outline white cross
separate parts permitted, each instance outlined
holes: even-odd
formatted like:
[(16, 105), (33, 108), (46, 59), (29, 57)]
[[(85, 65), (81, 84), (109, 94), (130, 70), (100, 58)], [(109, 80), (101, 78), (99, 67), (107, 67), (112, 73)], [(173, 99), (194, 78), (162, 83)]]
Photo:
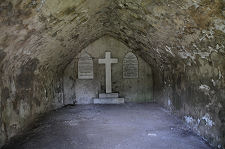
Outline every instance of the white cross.
[(111, 59), (111, 52), (106, 52), (105, 55), (105, 59), (99, 59), (99, 64), (105, 64), (105, 68), (106, 80), (106, 93), (112, 93), (111, 78), (111, 64), (114, 63), (118, 63), (118, 59)]

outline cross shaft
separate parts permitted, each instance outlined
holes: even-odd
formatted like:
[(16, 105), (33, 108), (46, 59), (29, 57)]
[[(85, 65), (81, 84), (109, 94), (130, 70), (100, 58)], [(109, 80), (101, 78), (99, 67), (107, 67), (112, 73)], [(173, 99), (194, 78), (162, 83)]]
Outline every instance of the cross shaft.
[(112, 58), (111, 57), (111, 52), (106, 52), (105, 55), (105, 59), (99, 59), (99, 64), (105, 64), (105, 72), (106, 76), (105, 74), (106, 78), (105, 76), (106, 82), (106, 93), (112, 93), (111, 77), (111, 64), (116, 63), (118, 63), (118, 59)]

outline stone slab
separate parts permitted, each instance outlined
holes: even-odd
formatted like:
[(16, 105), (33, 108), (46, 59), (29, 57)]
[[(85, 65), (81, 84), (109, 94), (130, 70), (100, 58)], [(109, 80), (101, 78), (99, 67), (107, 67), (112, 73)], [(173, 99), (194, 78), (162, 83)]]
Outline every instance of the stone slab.
[(124, 102), (124, 98), (95, 98), (94, 100), (93, 98), (94, 104), (123, 104)]
[(129, 79), (134, 78), (138, 78), (138, 60), (136, 56), (131, 52), (128, 52), (123, 61), (123, 78), (129, 78), (127, 79), (131, 78)]
[(92, 79), (94, 78), (93, 71), (93, 61), (91, 57), (91, 56), (86, 53), (82, 53), (79, 59), (78, 64), (78, 79)]
[(119, 94), (117, 93), (101, 93), (100, 95), (99, 93), (99, 98), (118, 98), (119, 96)]

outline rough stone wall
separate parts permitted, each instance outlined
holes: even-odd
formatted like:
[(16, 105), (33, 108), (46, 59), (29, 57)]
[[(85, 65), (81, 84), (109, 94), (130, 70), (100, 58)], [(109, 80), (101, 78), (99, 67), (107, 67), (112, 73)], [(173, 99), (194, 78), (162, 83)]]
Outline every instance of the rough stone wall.
[[(202, 64), (192, 66), (180, 65), (178, 64), (172, 74), (169, 72), (164, 72), (164, 84), (162, 95), (159, 99), (159, 102), (166, 106), (169, 110), (173, 111), (176, 115), (180, 116), (186, 123), (190, 125), (195, 132), (200, 135), (212, 145), (220, 148), (224, 147), (224, 113), (225, 107), (224, 102), (225, 96), (224, 91), (225, 87), (224, 78), (224, 67), (216, 67), (210, 66), (210, 63), (214, 63), (215, 61), (210, 62), (204, 59)], [(220, 59), (220, 62), (224, 64), (224, 59)], [(198, 62), (202, 60), (200, 57), (197, 61)]]
[(225, 49), (224, 45), (225, 41), (225, 2), (222, 0), (216, 0), (212, 1), (204, 0), (193, 1), (189, 0), (183, 1), (139, 1), (119, 0), (113, 2), (114, 7), (111, 12), (111, 27), (114, 29), (108, 30), (110, 34), (119, 39), (140, 53), (141, 56), (155, 68), (155, 80), (157, 87), (155, 90), (157, 100), (169, 109), (184, 119), (197, 133), (205, 138), (211, 144), (220, 148), (224, 148), (224, 127), (224, 115), (225, 105), (224, 107), (225, 96), (224, 92), (225, 82), (224, 78), (225, 72), (224, 68), (225, 62)]
[(0, 111), (1, 115), (0, 120), (0, 146), (24, 128), (33, 121), (37, 114), (45, 112), (59, 107), (63, 105), (63, 81), (62, 74), (65, 67), (78, 52), (89, 43), (103, 35), (102, 23), (104, 23), (104, 12), (99, 12), (104, 5), (103, 1), (93, 2), (83, 0), (69, 1), (47, 0), (4, 0), (0, 2), (0, 97), (1, 107)]
[(63, 96), (62, 89), (62, 80), (56, 76), (49, 74), (46, 75), (42, 74), (36, 74), (37, 67), (38, 63), (37, 59), (33, 59), (26, 62), (25, 65), (22, 65), (18, 74), (6, 74), (2, 75), (1, 82), (2, 80), (1, 93), (1, 128), (3, 137), (1, 139), (5, 141), (9, 140), (13, 136), (21, 132), (23, 130), (20, 128), (26, 128), (34, 119), (39, 114), (50, 110), (62, 106)]
[(62, 75), (65, 68), (78, 53), (93, 41), (107, 34), (122, 42), (134, 51), (153, 67), (155, 87), (154, 91), (155, 98), (184, 119), (197, 132), (208, 140), (212, 145), (225, 148), (225, 129), (224, 111), (225, 107), (224, 79), (225, 75), (225, 49), (224, 45), (225, 33), (225, 4), (224, 0), (114, 0), (100, 0), (96, 1), (84, 0), (69, 0), (65, 1), (55, 0), (2, 0), (0, 3), (0, 99), (1, 103), (0, 132), (0, 144), (18, 132), (20, 129), (25, 127), (34, 116), (33, 115), (61, 105), (62, 93)]

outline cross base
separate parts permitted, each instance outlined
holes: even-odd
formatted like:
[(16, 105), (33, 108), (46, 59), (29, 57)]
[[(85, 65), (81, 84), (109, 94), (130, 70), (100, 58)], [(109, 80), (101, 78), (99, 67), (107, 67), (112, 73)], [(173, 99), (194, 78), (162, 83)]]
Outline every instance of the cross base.
[(99, 98), (118, 98), (119, 96), (119, 94), (117, 93), (100, 93), (99, 96)]
[(96, 104), (123, 104), (124, 102), (124, 98), (119, 98), (119, 94), (117, 93), (101, 93), (103, 94), (99, 94), (99, 98), (97, 98), (93, 99), (95, 105)]

